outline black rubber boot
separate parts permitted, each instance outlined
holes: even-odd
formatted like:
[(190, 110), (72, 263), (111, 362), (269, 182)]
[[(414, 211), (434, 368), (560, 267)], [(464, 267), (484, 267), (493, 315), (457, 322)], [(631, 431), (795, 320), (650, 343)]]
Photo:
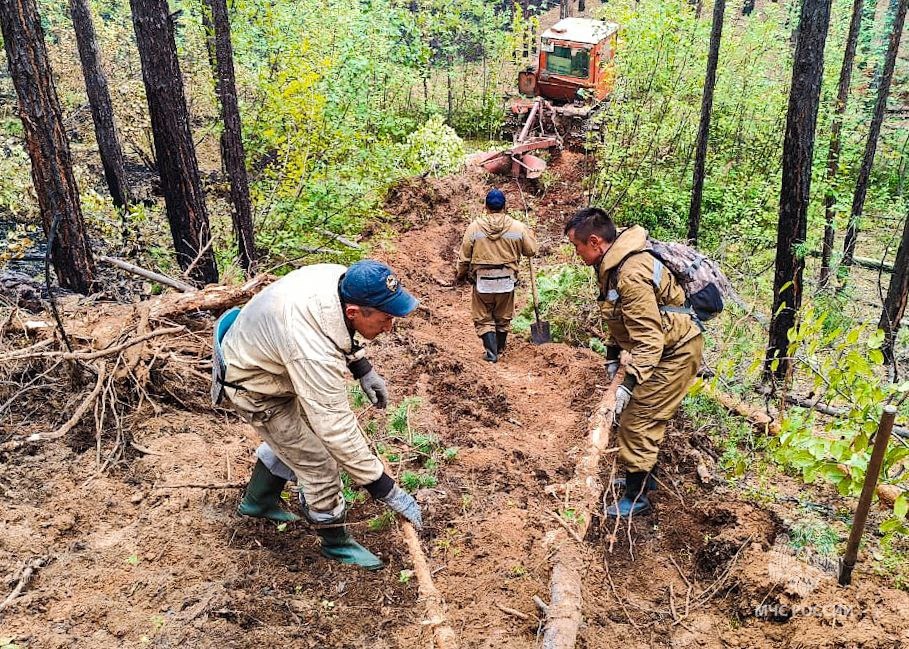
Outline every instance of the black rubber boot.
[(505, 349), (507, 340), (508, 332), (496, 332), (497, 342), (497, 347), (498, 355), (501, 356)]
[[(657, 470), (657, 464), (647, 474), (646, 485), (647, 491), (654, 491), (659, 487), (655, 477)], [(626, 483), (626, 478), (623, 476), (613, 480), (613, 485), (616, 487), (624, 487)]]
[(622, 498), (616, 503), (607, 507), (605, 511), (606, 515), (612, 518), (628, 518), (633, 515), (641, 514), (650, 510), (650, 503), (646, 495), (648, 488), (648, 472), (634, 472), (626, 474), (626, 486)]
[(281, 494), (286, 483), (284, 479), (274, 475), (270, 472), (261, 460), (257, 460), (242, 501), (238, 507), (238, 513), (242, 515), (267, 519), (279, 523), (295, 522), (301, 519), (296, 515), (284, 510), (281, 506)]
[(488, 332), (480, 336), (485, 349), (485, 353), (484, 360), (494, 363), (498, 361), (498, 350), (496, 332)]
[(349, 533), (346, 524), (346, 512), (334, 520), (323, 523), (311, 523), (316, 527), (316, 531), (321, 540), (321, 555), (348, 565), (356, 565), (368, 570), (378, 570), (385, 566), (379, 558), (357, 542), (353, 538)]

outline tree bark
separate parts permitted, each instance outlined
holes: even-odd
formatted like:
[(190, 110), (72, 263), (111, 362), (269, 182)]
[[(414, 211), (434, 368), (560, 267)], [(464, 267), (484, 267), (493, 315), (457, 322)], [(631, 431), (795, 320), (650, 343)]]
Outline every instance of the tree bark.
[(884, 331), (885, 338), (882, 350), (887, 363), (893, 363), (895, 340), (902, 320), (905, 314), (909, 292), (909, 217), (904, 222), (902, 237), (891, 276), (887, 296), (885, 300), (878, 327)]
[(692, 246), (697, 246), (700, 223), (706, 159), (713, 99), (723, 23), (725, 4), (725, 0), (715, 0), (704, 89), (702, 97), (701, 113), (697, 139), (692, 191), (689, 216), (688, 238)]
[(60, 286), (85, 294), (92, 290), (95, 268), (80, 206), (78, 189), (72, 170), (71, 156), (45, 45), (44, 34), (35, 0), (0, 0), (0, 24), (10, 72), (18, 97), (19, 114), (23, 124), (26, 145), (32, 165), (32, 178), (40, 209), (44, 233), (50, 240), (54, 223), (58, 223), (51, 252), (53, 264)]
[(789, 342), (788, 332), (795, 323), (795, 317), (801, 306), (804, 258), (797, 254), (797, 247), (805, 243), (815, 132), (823, 67), (823, 59), (830, 14), (831, 0), (803, 0), (794, 59), (783, 151), (781, 192), (775, 265), (773, 314), (765, 366), (765, 377), (785, 378), (789, 375), (790, 363), (787, 357)]
[(158, 168), (162, 185), (170, 228), (179, 265), (184, 270), (190, 269), (190, 279), (203, 283), (218, 282), (218, 274), (213, 253), (210, 246), (211, 232), (190, 129), (188, 112), (167, 0), (130, 0), (137, 43), (139, 51), (150, 114)]
[(837, 96), (832, 119), (830, 143), (828, 151), (826, 181), (827, 185), (825, 200), (825, 225), (819, 279), (819, 285), (822, 289), (828, 284), (831, 274), (830, 265), (835, 234), (835, 196), (833, 187), (838, 171), (841, 143), (841, 134), (844, 115), (848, 100), (852, 72), (862, 18), (864, 0), (854, 0), (852, 14), (839, 78)]
[(94, 26), (87, 0), (70, 0), (70, 9), (88, 98), (92, 115), (97, 143), (106, 181), (114, 204), (119, 208), (123, 208), (132, 202), (125, 171), (124, 156), (115, 126), (111, 99), (106, 76), (102, 68)]
[(849, 223), (845, 237), (843, 263), (847, 268), (852, 265), (858, 233), (858, 222), (862, 215), (864, 203), (867, 195), (867, 189), (886, 108), (888, 98), (909, 0), (900, 0), (890, 35), (884, 68), (881, 77), (876, 104), (873, 113), (863, 158), (856, 183)]
[(255, 261), (254, 234), (245, 151), (242, 139), (242, 129), (235, 78), (229, 18), (225, 0), (206, 0), (210, 10), (214, 29), (217, 71), (216, 90), (220, 98), (224, 127), (220, 141), (222, 160), (231, 184), (230, 196), (233, 207), (232, 220), (237, 241), (239, 262), (248, 276), (255, 273)]

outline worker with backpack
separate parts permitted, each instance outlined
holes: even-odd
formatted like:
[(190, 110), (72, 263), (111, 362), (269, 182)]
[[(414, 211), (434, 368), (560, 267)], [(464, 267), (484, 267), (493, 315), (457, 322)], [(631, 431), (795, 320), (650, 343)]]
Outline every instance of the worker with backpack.
[(582, 260), (595, 269), (600, 290), (598, 299), (602, 316), (608, 329), (606, 340), (607, 373), (612, 381), (619, 367), (619, 358), (622, 351), (630, 353), (624, 380), (616, 392), (615, 418), (618, 424), (619, 455), (627, 470), (623, 497), (605, 512), (611, 517), (627, 517), (650, 510), (647, 492), (656, 483), (652, 478), (668, 421), (675, 415), (700, 366), (703, 353), (702, 321), (721, 311), (728, 283), (715, 264), (684, 244), (666, 244), (650, 240), (644, 227), (634, 226), (619, 230), (603, 209), (592, 207), (580, 210), (569, 219), (564, 230)]

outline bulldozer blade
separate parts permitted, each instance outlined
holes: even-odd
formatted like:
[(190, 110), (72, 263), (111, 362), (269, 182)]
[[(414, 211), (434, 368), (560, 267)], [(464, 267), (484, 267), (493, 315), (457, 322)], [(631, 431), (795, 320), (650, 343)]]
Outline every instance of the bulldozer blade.
[(528, 179), (534, 179), (540, 177), (547, 167), (546, 161), (536, 156), (529, 154), (524, 154), (520, 159), (520, 166), (523, 167), (524, 173)]
[(540, 345), (551, 342), (550, 323), (547, 321), (541, 321), (539, 320), (530, 324), (531, 336), (531, 342), (535, 345)]

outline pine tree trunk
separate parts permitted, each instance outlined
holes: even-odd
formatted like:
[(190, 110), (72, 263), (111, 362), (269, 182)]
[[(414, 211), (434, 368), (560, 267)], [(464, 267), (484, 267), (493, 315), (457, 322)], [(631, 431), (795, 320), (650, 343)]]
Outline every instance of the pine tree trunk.
[(211, 246), (211, 232), (190, 129), (188, 112), (167, 0), (130, 0), (137, 43), (139, 51), (150, 114), (158, 168), (160, 174), (170, 228), (179, 265), (184, 271), (191, 268), (190, 277), (199, 283), (218, 282), (218, 274)]
[(843, 118), (847, 105), (854, 61), (863, 12), (864, 0), (854, 0), (851, 21), (838, 83), (837, 97), (832, 119), (830, 143), (828, 151), (826, 179), (827, 183), (827, 191), (825, 199), (825, 225), (819, 279), (819, 288), (823, 288), (828, 284), (831, 274), (831, 262), (835, 231), (835, 195), (833, 187), (838, 171), (841, 143), (841, 135)]
[(238, 244), (238, 255), (240, 263), (247, 275), (254, 274), (255, 259), (254, 236), (251, 204), (242, 135), (242, 128), (236, 88), (229, 17), (225, 0), (206, 0), (211, 11), (214, 30), (218, 80), (216, 86), (221, 103), (224, 126), (220, 142), (223, 163), (231, 183), (231, 200), (234, 209), (232, 215), (235, 234)]
[(885, 338), (882, 351), (887, 362), (892, 363), (894, 359), (894, 349), (896, 336), (899, 330), (900, 323), (905, 314), (909, 292), (909, 217), (904, 222), (902, 237), (897, 254), (879, 325), (885, 334)]
[(890, 35), (884, 68), (881, 77), (876, 104), (873, 113), (863, 158), (856, 183), (849, 223), (845, 238), (844, 246), (843, 265), (848, 268), (852, 265), (858, 233), (858, 223), (862, 215), (877, 145), (882, 125), (904, 24), (909, 0), (899, 0), (899, 4)]
[(785, 379), (789, 374), (790, 362), (787, 356), (789, 343), (788, 332), (795, 323), (795, 317), (801, 306), (804, 259), (797, 254), (797, 247), (805, 243), (806, 235), (814, 141), (823, 68), (823, 57), (830, 14), (831, 0), (803, 0), (796, 47), (793, 62), (793, 73), (789, 99), (783, 151), (781, 192), (774, 283), (773, 319), (771, 323), (765, 370), (765, 377), (774, 376)]
[(724, 16), (725, 0), (715, 0), (706, 74), (702, 102), (700, 120), (697, 139), (691, 201), (690, 205), (688, 238), (692, 246), (697, 246), (701, 216), (702, 200), (709, 132), (714, 91)]
[(126, 176), (124, 158), (120, 142), (115, 128), (112, 104), (106, 77), (102, 69), (94, 26), (87, 0), (70, 0), (70, 9), (89, 102), (92, 115), (97, 143), (106, 181), (114, 204), (119, 208), (129, 205), (132, 201)]
[(85, 294), (91, 291), (94, 280), (94, 262), (81, 211), (78, 188), (72, 170), (71, 157), (45, 44), (43, 31), (35, 0), (0, 0), (0, 23), (9, 69), (18, 97), (19, 113), (23, 124), (25, 140), (32, 166), (32, 178), (40, 209), (44, 233), (50, 240), (53, 224), (57, 223), (51, 255), (60, 286)]

